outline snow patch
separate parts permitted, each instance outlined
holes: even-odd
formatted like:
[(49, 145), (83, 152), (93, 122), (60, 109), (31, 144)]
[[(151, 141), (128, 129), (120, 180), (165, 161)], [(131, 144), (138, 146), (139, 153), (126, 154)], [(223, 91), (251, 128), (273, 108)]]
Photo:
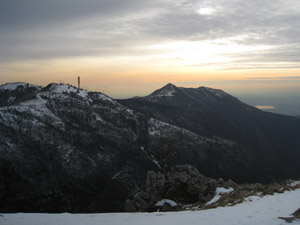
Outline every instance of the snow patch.
[(71, 155), (73, 154), (73, 150), (71, 146), (69, 146), (69, 150), (67, 152), (64, 156), (65, 161), (68, 163), (70, 162)]
[(148, 125), (149, 123), (148, 131), (149, 135), (154, 136), (154, 135), (158, 135), (158, 136), (162, 135), (167, 131), (163, 128), (173, 127), (173, 126), (158, 120), (154, 119), (155, 118), (150, 118), (149, 122)]
[(258, 196), (254, 195), (256, 196), (250, 196), (244, 199), (244, 201), (248, 202), (255, 201), (256, 201), (262, 197)]
[(101, 93), (98, 93), (98, 99), (105, 100), (103, 101), (108, 101), (112, 103), (115, 103), (115, 101), (109, 97)]
[(150, 157), (149, 155), (145, 150), (144, 146), (141, 146), (140, 148), (143, 153), (145, 153), (145, 154), (147, 157), (149, 159), (159, 168), (161, 169), (161, 167), (159, 163), (152, 154)]
[(134, 114), (133, 110), (129, 109), (126, 109), (127, 112), (132, 116), (134, 116)]
[(300, 181), (294, 181), (290, 183), (291, 188), (292, 187), (296, 187), (294, 186), (300, 185)]
[(94, 114), (96, 118), (96, 121), (99, 122), (104, 122), (100, 116), (98, 114)]
[(214, 89), (205, 87), (202, 87), (204, 90), (212, 94), (221, 98), (222, 98), (227, 95), (226, 94), (226, 93), (221, 90)]
[(215, 196), (208, 202), (205, 204), (208, 205), (212, 204), (218, 201), (221, 197), (223, 195), (227, 193), (229, 193), (235, 190), (231, 187), (227, 189), (223, 187), (218, 187), (215, 192)]
[(190, 131), (161, 121), (157, 120), (153, 118), (150, 118), (148, 121), (148, 133), (151, 137), (152, 136), (164, 137), (173, 135), (178, 132), (188, 135), (193, 138), (197, 138), (200, 141), (205, 141), (205, 139)]
[(66, 93), (70, 94), (71, 93), (77, 94), (77, 95), (82, 97), (83, 98), (87, 98), (88, 94), (88, 91), (76, 88), (76, 87), (66, 84), (55, 84), (53, 83), (50, 88), (50, 90), (54, 93), (62, 94)]
[(176, 91), (168, 90), (166, 91), (162, 91), (154, 96), (158, 97), (173, 97), (174, 95), (172, 94)]
[(114, 180), (118, 178), (124, 171), (120, 171), (116, 173), (112, 178), (112, 180)]
[(152, 162), (157, 166), (157, 167), (161, 169), (161, 167), (159, 163), (152, 154), (151, 157)]
[(9, 97), (8, 101), (7, 101), (9, 104), (13, 102), (16, 98), (17, 97), (11, 97), (13, 96)]
[(168, 199), (163, 199), (159, 201), (155, 204), (155, 206), (160, 207), (164, 206), (166, 204), (170, 205), (172, 207), (176, 207), (178, 205), (175, 201)]
[(47, 101), (43, 99), (38, 95), (37, 95), (35, 99), (28, 100), (20, 103), (20, 105), (25, 106), (30, 106), (41, 107), (41, 106), (46, 104), (47, 102)]
[[(27, 114), (33, 116), (33, 118), (27, 119), (23, 119), (22, 123), (26, 123), (30, 124), (34, 127), (36, 127), (43, 126), (44, 122), (44, 121), (48, 121), (52, 123), (52, 124), (60, 129), (65, 129), (63, 121), (57, 116), (47, 108), (46, 103), (47, 105), (47, 100), (41, 98), (40, 94), (37, 94), (36, 98), (32, 99), (22, 102), (18, 105), (14, 105), (0, 108), (0, 113), (2, 117), (2, 119), (0, 116), (0, 120), (2, 120), (3, 124), (13, 127), (14, 127), (16, 130), (19, 126), (17, 122), (20, 118), (16, 117), (17, 113)], [(25, 125), (24, 128), (26, 127)]]

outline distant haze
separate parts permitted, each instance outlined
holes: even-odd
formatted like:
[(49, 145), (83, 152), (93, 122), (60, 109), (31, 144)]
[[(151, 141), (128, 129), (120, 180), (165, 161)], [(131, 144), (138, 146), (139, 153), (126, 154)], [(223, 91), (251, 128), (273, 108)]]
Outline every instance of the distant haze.
[[(281, 96), (267, 97), (263, 96), (259, 97), (249, 96), (244, 96), (239, 98), (241, 100), (246, 103), (256, 107), (262, 110), (270, 112), (288, 115), (295, 116), (299, 116), (300, 114), (300, 100), (299, 102), (300, 97), (298, 96)], [(270, 105), (263, 105), (265, 104), (272, 104)], [(262, 105), (257, 105), (257, 104), (261, 104)]]
[(274, 106), (262, 105), (258, 105), (254, 107), (256, 107), (256, 108), (264, 110), (272, 110), (276, 108)]

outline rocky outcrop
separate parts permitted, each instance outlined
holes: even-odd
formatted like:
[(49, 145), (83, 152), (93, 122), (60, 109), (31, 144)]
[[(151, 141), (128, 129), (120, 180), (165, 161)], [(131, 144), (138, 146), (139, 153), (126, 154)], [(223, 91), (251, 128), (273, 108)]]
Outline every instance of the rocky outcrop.
[(212, 198), (215, 190), (217, 186), (217, 182), (216, 180), (205, 177), (201, 174), (198, 171), (195, 167), (188, 165), (183, 166), (178, 166), (172, 167), (168, 175), (168, 185), (169, 187), (166, 193), (166, 198), (173, 199), (177, 202), (185, 203), (190, 204), (199, 201), (207, 201)]
[(155, 208), (155, 204), (163, 198), (166, 188), (167, 182), (166, 177), (165, 175), (160, 173), (160, 172), (157, 173), (153, 171), (149, 171), (147, 177), (146, 184), (144, 190), (139, 192), (135, 194), (133, 200), (127, 200), (125, 204), (125, 211), (130, 212), (141, 211), (139, 212), (148, 211), (153, 211)]
[[(136, 211), (154, 211), (158, 209), (167, 210), (173, 210), (185, 204), (192, 204), (198, 202), (207, 202), (214, 196), (216, 188), (221, 186), (224, 187), (233, 187), (237, 185), (230, 180), (225, 182), (221, 179), (217, 180), (206, 177), (199, 173), (195, 167), (190, 165), (179, 165), (171, 168), (169, 172), (166, 175), (152, 171), (148, 172), (147, 180), (143, 191), (136, 193), (132, 199), (127, 199), (125, 206), (125, 211), (133, 212)], [(156, 204), (163, 199), (167, 199), (166, 204)], [(177, 202), (177, 205), (168, 203), (172, 201)]]

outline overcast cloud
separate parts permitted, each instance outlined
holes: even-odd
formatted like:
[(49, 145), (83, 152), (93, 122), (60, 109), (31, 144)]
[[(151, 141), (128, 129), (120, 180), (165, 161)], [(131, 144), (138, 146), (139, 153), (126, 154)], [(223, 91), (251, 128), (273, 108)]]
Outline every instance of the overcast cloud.
[[(224, 64), (224, 68), (234, 69), (238, 67), (245, 68), (257, 66), (257, 62), (272, 63), (276, 64), (281, 63), (285, 67), (300, 67), (300, 0), (275, 0), (271, 1), (261, 0), (217, 0), (213, 1), (195, 0), (153, 0), (149, 1), (133, 0), (15, 0), (0, 0), (0, 63), (18, 60), (43, 59), (84, 56), (104, 56), (127, 55), (131, 56), (152, 54), (146, 47), (151, 45), (176, 41), (210, 41), (229, 38), (233, 38), (233, 44), (242, 45), (260, 45), (271, 46), (268, 50), (244, 55), (240, 53), (229, 55), (235, 60), (229, 65)], [(238, 39), (233, 37), (243, 37)]]

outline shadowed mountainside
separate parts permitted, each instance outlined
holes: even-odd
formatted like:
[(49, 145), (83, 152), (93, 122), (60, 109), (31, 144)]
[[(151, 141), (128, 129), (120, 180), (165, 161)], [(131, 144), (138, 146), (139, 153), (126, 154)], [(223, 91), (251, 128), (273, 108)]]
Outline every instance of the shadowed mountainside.
[(250, 150), (253, 161), (256, 167), (260, 168), (259, 173), (264, 174), (269, 174), (261, 181), (271, 180), (275, 178), (295, 177), (299, 177), (300, 173), (300, 121), (294, 117), (264, 112), (256, 108), (243, 103), (236, 98), (220, 90), (203, 87), (195, 88), (187, 88), (177, 87), (171, 84), (168, 84), (162, 88), (145, 97), (138, 97), (129, 99), (117, 100), (130, 108), (146, 115), (176, 126), (184, 128), (200, 135), (208, 137), (217, 136), (234, 141), (246, 147)]
[[(123, 211), (125, 200), (141, 190), (145, 182), (148, 171), (152, 170), (166, 173), (172, 165), (189, 164), (193, 165), (202, 173), (208, 176), (228, 178), (242, 182), (263, 179), (267, 175), (254, 172), (260, 168), (253, 167), (248, 149), (237, 143), (218, 137), (207, 138), (186, 129), (153, 119), (132, 110), (101, 93), (91, 92), (80, 90), (70, 85), (53, 83), (44, 88), (37, 88), (18, 97), (18, 101), (0, 106), (0, 211), (5, 212), (102, 212)], [(24, 90), (24, 86), (35, 86), (26, 84), (16, 85), (7, 84), (0, 86), (0, 95), (9, 100), (10, 95), (15, 96), (16, 90)]]

